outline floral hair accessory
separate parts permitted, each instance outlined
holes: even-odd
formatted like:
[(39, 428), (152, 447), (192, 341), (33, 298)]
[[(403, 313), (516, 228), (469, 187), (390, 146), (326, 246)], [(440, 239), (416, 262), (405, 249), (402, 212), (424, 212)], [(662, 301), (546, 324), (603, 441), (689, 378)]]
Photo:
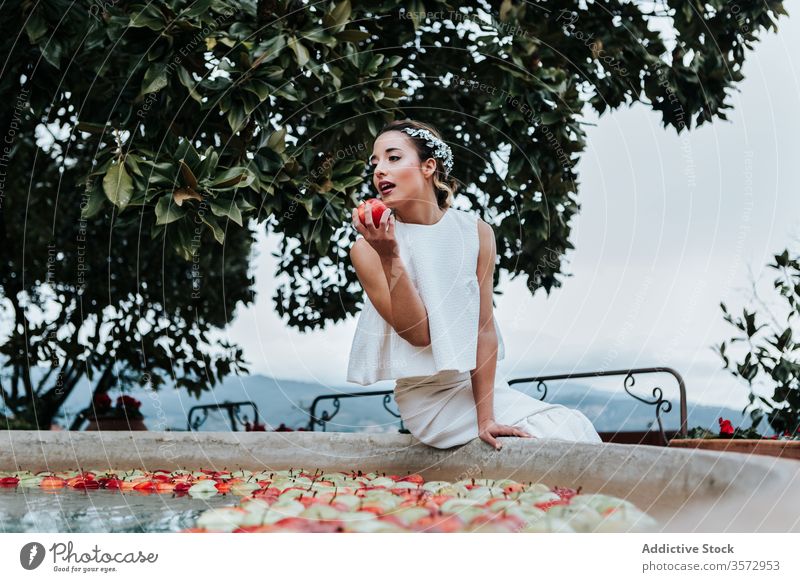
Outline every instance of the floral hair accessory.
[(442, 160), (445, 169), (447, 175), (452, 171), (453, 163), (453, 155), (450, 147), (441, 140), (434, 136), (429, 130), (421, 128), (404, 128), (402, 131), (412, 136), (424, 138), (428, 146), (434, 149), (434, 157)]

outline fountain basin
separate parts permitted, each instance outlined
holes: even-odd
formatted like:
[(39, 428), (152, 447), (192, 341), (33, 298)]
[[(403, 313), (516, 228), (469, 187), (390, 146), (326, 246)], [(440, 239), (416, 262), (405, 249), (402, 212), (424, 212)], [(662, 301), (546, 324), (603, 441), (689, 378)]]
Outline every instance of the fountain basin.
[(188, 468), (225, 469), (241, 468), (281, 470), (289, 468), (375, 471), (400, 474), (419, 473), (427, 480), (457, 480), (471, 477), (540, 482), (561, 487), (582, 487), (583, 493), (601, 493), (626, 499), (663, 524), (662, 532), (779, 532), (800, 531), (800, 463), (792, 460), (737, 453), (637, 445), (577, 443), (552, 439), (500, 438), (504, 448), (497, 452), (478, 439), (463, 446), (442, 450), (423, 445), (411, 435), (393, 434), (302, 432), (213, 433), (209, 432), (129, 432), (1, 431), (0, 436), (0, 470), (57, 470), (103, 468), (141, 468), (147, 470)]

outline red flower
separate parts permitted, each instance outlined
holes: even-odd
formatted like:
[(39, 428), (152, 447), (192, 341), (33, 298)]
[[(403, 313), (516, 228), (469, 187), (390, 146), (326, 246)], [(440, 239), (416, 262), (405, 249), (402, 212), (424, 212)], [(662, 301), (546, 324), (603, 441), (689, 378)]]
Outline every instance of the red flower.
[(129, 408), (138, 410), (141, 405), (140, 401), (130, 396), (122, 395), (117, 398), (116, 403), (117, 408)]
[(279, 432), (288, 431), (292, 431), (294, 430), (290, 428), (285, 425), (285, 423), (281, 423), (278, 428), (275, 429), (276, 432), (281, 431)]
[(261, 423), (255, 422), (251, 425), (250, 421), (245, 421), (245, 431), (266, 431), (266, 426)]
[(99, 411), (103, 411), (107, 410), (111, 408), (111, 399), (106, 392), (102, 392), (94, 395), (93, 400), (93, 405), (95, 409)]
[(719, 417), (720, 432), (720, 436), (732, 436), (735, 432), (734, 428), (729, 420)]

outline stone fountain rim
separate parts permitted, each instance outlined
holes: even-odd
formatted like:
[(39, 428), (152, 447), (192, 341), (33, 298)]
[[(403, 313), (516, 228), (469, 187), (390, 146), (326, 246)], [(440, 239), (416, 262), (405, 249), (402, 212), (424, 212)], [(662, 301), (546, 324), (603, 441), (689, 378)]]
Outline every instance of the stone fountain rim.
[[(434, 449), (409, 435), (374, 433), (298, 432), (171, 432), (139, 431), (91, 432), (69, 431), (0, 431), (0, 470), (58, 470), (105, 467), (159, 469), (196, 468), (305, 469), (383, 471), (390, 473), (421, 473), (428, 481), (475, 477), (506, 478), (568, 487), (581, 486), (587, 491), (624, 497), (658, 518), (670, 517), (667, 531), (800, 531), (800, 465), (799, 461), (741, 453), (642, 445), (578, 443), (551, 439), (500, 438), (504, 448), (498, 452), (479, 439), (451, 449)], [(798, 508), (794, 513), (780, 507)]]

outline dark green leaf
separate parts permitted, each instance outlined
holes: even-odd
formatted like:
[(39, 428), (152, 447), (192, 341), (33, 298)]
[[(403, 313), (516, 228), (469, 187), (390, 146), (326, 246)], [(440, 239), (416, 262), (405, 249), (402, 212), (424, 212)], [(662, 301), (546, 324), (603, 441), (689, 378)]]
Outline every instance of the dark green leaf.
[(36, 9), (34, 12), (30, 13), (25, 22), (25, 30), (28, 36), (29, 41), (33, 44), (37, 44), (40, 38), (42, 38), (46, 33), (48, 29), (46, 22), (39, 13), (39, 9)]
[(365, 31), (357, 30), (345, 30), (336, 34), (336, 38), (341, 41), (346, 42), (350, 42), (357, 43), (370, 37), (370, 33)]
[(236, 204), (232, 201), (226, 200), (227, 201), (211, 202), (210, 206), (212, 211), (215, 216), (228, 218), (240, 226), (243, 226), (243, 218), (240, 210)]
[(145, 73), (140, 93), (144, 95), (155, 92), (157, 92), (166, 87), (168, 83), (165, 66), (155, 63), (149, 66)]
[(125, 168), (124, 164), (116, 163), (109, 168), (103, 180), (103, 189), (108, 199), (122, 211), (127, 206), (131, 199), (133, 194), (133, 183), (131, 178)]
[(245, 187), (252, 181), (252, 175), (248, 172), (246, 168), (234, 167), (226, 170), (216, 177), (216, 179), (212, 182), (211, 187), (215, 189), (222, 189), (234, 186)]
[(185, 214), (185, 210), (174, 202), (172, 195), (163, 195), (158, 201), (155, 208), (156, 220), (156, 225), (166, 225), (182, 218)]
[(224, 230), (220, 227), (217, 221), (212, 214), (206, 213), (202, 215), (202, 222), (206, 224), (211, 229), (213, 234), (215, 238), (220, 244), (224, 244), (225, 238), (225, 234)]
[(198, 183), (197, 179), (193, 173), (191, 169), (185, 161), (179, 160), (181, 171), (182, 176), (185, 184), (191, 188), (196, 190), (198, 187)]

